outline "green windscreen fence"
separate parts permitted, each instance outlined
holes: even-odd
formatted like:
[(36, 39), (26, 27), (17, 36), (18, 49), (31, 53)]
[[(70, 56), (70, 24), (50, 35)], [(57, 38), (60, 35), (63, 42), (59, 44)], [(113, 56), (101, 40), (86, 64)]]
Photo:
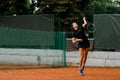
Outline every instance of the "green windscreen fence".
[(94, 17), (94, 22), (96, 26), (96, 32), (94, 33), (95, 41), (94, 47), (95, 49), (108, 50), (120, 50), (120, 44), (119, 46), (120, 42), (120, 14), (95, 14)]
[(15, 29), (9, 28), (5, 28), (1, 27), (0, 30), (0, 47), (3, 48), (31, 48), (35, 49), (33, 48), (38, 49), (36, 48), (41, 49), (57, 49), (64, 50), (65, 48), (65, 33), (59, 32), (51, 32), (39, 31), (25, 30)]
[[(51, 67), (62, 67), (66, 66), (66, 38), (65, 33), (55, 32), (50, 32), (40, 31), (24, 30), (15, 29), (7, 28), (0, 28), (0, 48), (14, 48), (12, 49), (16, 48), (23, 49), (23, 48), (26, 49), (38, 49), (40, 50), (39, 55), (36, 56), (39, 56), (40, 60), (40, 66)], [(33, 54), (31, 55), (34, 55), (34, 51)]]
[[(25, 26), (21, 27), (21, 24), (19, 27), (18, 23), (22, 23), (18, 21), (16, 21), (17, 23), (9, 22), (12, 17), (5, 19), (2, 17), (3, 18), (0, 23), (1, 23), (0, 28), (0, 48), (6, 48), (6, 51), (3, 52), (6, 52), (8, 48), (9, 49), (27, 49), (29, 54), (29, 50), (32, 49), (37, 50), (37, 53), (35, 50), (32, 55), (38, 56), (38, 61), (39, 65), (44, 65), (50, 67), (48, 66), (57, 67), (62, 67), (66, 66), (66, 34), (62, 32), (54, 32), (53, 24), (54, 24), (51, 18), (51, 16), (49, 17), (48, 15), (46, 18), (46, 14), (44, 17), (42, 14), (42, 18), (39, 16), (40, 19), (45, 18), (42, 20), (46, 20), (46, 22), (44, 23), (41, 22), (36, 24), (42, 24), (46, 27), (44, 28), (43, 26), (41, 29), (41, 25), (40, 25), (37, 27), (30, 25), (33, 27), (27, 28)], [(33, 18), (33, 23), (34, 21), (34, 16), (32, 16)], [(24, 20), (24, 16), (23, 15), (22, 17)], [(21, 17), (17, 17), (19, 18), (17, 19), (22, 18)], [(30, 18), (28, 17), (30, 16), (25, 16), (26, 17)], [(13, 20), (15, 19), (12, 20), (14, 21), (18, 19)], [(49, 20), (48, 17), (50, 18)], [(47, 18), (47, 20), (45, 19)], [(28, 22), (27, 24), (29, 24)]]

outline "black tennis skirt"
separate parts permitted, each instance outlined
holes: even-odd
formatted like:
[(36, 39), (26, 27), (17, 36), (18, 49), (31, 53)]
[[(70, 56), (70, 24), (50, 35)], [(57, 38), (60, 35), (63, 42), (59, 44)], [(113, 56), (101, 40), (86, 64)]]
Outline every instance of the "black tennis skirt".
[(80, 42), (78, 44), (78, 48), (89, 48), (90, 46), (90, 44), (88, 40), (84, 40), (86, 41)]

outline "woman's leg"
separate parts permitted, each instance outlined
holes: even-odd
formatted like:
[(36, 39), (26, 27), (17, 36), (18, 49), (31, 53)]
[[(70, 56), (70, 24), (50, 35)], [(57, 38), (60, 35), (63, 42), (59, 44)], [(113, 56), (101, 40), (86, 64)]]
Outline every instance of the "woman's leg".
[(85, 55), (84, 56), (85, 52), (85, 49), (83, 48), (79, 48), (80, 56), (80, 61), (79, 72), (81, 76), (84, 76), (83, 72), (84, 68), (84, 65), (83, 67), (84, 63), (84, 59)]
[(88, 54), (89, 48), (85, 48), (84, 51), (84, 55), (83, 62), (83, 66), (85, 66)]
[(83, 65), (84, 53), (84, 48), (79, 48), (80, 56), (80, 64), (79, 68), (80, 70)]

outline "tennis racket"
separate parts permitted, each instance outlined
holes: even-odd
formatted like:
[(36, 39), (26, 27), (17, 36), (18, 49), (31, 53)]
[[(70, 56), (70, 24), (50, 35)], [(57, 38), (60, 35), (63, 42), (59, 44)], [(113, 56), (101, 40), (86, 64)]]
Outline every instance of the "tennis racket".
[[(96, 30), (95, 24), (92, 23), (88, 21), (87, 20), (86, 18), (87, 23), (86, 28), (86, 32), (89, 33), (94, 33)], [(85, 15), (81, 10), (81, 14), (79, 14), (83, 17), (85, 17)]]
[(89, 33), (94, 33), (96, 30), (95, 24), (91, 23), (92, 22), (87, 22), (86, 28)]

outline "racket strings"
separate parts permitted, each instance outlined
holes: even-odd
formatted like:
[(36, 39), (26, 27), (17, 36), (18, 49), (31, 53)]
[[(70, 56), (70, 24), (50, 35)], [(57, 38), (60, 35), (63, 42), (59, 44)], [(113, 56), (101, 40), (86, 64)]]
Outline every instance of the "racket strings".
[(95, 25), (89, 22), (88, 21), (87, 28), (88, 32), (93, 33), (97, 30), (96, 29)]

